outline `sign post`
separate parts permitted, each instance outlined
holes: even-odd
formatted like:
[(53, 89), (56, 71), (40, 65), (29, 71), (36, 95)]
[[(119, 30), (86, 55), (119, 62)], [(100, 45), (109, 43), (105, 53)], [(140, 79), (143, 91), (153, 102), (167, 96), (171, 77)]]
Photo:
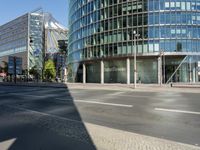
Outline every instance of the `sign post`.
[(22, 74), (22, 58), (17, 57), (13, 56), (9, 56), (8, 63), (8, 72), (9, 74), (14, 75), (14, 81), (16, 84), (16, 81), (17, 75)]

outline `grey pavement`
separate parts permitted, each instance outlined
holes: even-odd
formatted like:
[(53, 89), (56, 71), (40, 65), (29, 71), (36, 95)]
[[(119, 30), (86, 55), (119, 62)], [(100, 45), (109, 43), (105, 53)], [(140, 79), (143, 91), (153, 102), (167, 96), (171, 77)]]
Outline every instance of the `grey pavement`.
[(138, 92), (145, 91), (150, 92), (169, 91), (185, 92), (194, 93), (200, 93), (200, 82), (194, 83), (173, 83), (171, 88), (171, 84), (165, 84), (161, 85), (157, 84), (137, 84), (137, 88), (135, 90), (133, 84), (128, 85), (126, 84), (107, 84), (89, 83), (85, 84), (79, 83), (50, 83), (40, 82), (38, 83), (32, 82), (26, 83), (28, 82), (20, 82), (16, 84), (15, 83), (5, 82), (0, 82), (0, 85), (9, 86), (20, 86), (25, 87), (23, 86), (34, 87), (43, 87), (50, 88), (48, 87), (57, 88), (64, 88), (68, 87), (70, 89), (90, 89), (103, 90), (128, 91), (140, 91)]
[(181, 83), (179, 84), (173, 84), (172, 88), (170, 84), (164, 85), (166, 84), (161, 85), (157, 84), (137, 84), (137, 86), (135, 90), (133, 84), (128, 85), (124, 84), (99, 84), (89, 83), (85, 84), (79, 83), (68, 83), (67, 86), (71, 89), (90, 89), (103, 90), (126, 91), (130, 91), (147, 92), (162, 92), (166, 91), (173, 92), (173, 91), (185, 93), (189, 92), (190, 93), (200, 93), (200, 83), (192, 84)]
[[(159, 86), (152, 89), (152, 86), (139, 88), (137, 90), (119, 85), (118, 90), (114, 89), (117, 85), (110, 85), (108, 89), (106, 85), (99, 87), (95, 84), (91, 85), (72, 84), (65, 88), (50, 88), (15, 86), (0, 86), (0, 149), (7, 146), (9, 150), (18, 149), (22, 150), (27, 149), (32, 149), (36, 150), (43, 149), (61, 149), (70, 149), (74, 150), (85, 149), (113, 150), (140, 149), (148, 150), (153, 149), (170, 150), (174, 149), (187, 150), (200, 149), (200, 114), (200, 94), (197, 89), (189, 89), (186, 93), (184, 88), (181, 92), (178, 87), (173, 89), (165, 87), (161, 90)], [(88, 88), (92, 85), (93, 89)], [(170, 89), (166, 93), (166, 89)]]

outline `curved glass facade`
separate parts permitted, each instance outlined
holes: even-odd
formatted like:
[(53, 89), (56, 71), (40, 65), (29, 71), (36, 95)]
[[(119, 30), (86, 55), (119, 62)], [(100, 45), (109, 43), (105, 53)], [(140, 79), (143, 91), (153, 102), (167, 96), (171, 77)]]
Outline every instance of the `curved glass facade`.
[(149, 42), (149, 51), (158, 51), (161, 49), (165, 50), (167, 52), (200, 52), (198, 48), (200, 43), (200, 1), (198, 0), (155, 0), (151, 0), (150, 2), (149, 0), (148, 15), (148, 26), (149, 24), (148, 30), (149, 32), (148, 37), (150, 41)]
[[(134, 63), (133, 59), (134, 47), (134, 31), (141, 36), (136, 39), (137, 47), (136, 46), (137, 55), (137, 78), (138, 82), (147, 83), (157, 83), (161, 80), (163, 82), (167, 82), (168, 80), (178, 82), (195, 82), (199, 80), (198, 71), (198, 65), (200, 50), (200, 0), (70, 0), (69, 21), (70, 28), (69, 37), (69, 55), (68, 59), (69, 67), (69, 80), (75, 82), (82, 82), (84, 77), (87, 82), (102, 82), (102, 71), (103, 73), (103, 82), (110, 83), (126, 83), (129, 77), (130, 82), (133, 82), (133, 69)], [(131, 60), (129, 66), (127, 66), (129, 59)], [(102, 62), (103, 60), (103, 71), (102, 68)], [(130, 73), (130, 77), (126, 75)]]

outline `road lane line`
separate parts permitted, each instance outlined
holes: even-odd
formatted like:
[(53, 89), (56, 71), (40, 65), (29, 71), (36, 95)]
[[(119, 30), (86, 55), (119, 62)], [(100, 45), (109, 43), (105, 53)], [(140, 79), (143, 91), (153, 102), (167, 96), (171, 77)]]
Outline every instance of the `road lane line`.
[[(122, 107), (126, 107), (130, 108), (134, 106), (132, 105), (121, 104), (113, 103), (107, 103), (94, 101), (80, 100), (72, 100), (75, 102), (84, 103), (97, 104), (104, 105), (113, 106)], [(29, 95), (23, 94), (24, 95), (16, 93), (15, 93), (11, 93), (9, 94), (14, 95), (27, 96), (32, 97), (45, 98), (46, 96), (33, 95)], [(62, 100), (66, 100), (68, 99), (63, 99), (57, 98), (55, 99)]]
[(155, 108), (156, 111), (162, 111), (169, 112), (180, 113), (191, 114), (200, 115), (200, 112), (188, 111), (183, 110), (171, 109), (159, 108)]
[(131, 108), (134, 106), (132, 105), (120, 104), (114, 103), (110, 103), (100, 102), (89, 100), (91, 101), (85, 100), (73, 100), (65, 99), (57, 98), (56, 99), (61, 100), (65, 101), (64, 100), (68, 101), (72, 101), (82, 103), (96, 104), (103, 105), (113, 106), (122, 107), (126, 107)]
[(115, 106), (122, 107), (126, 107), (130, 108), (134, 106), (132, 105), (119, 104), (113, 103), (107, 103), (103, 102), (91, 101), (79, 100), (75, 100), (75, 102), (85, 103), (96, 104), (104, 105)]
[(39, 114), (40, 115), (53, 117), (58, 119), (70, 121), (80, 123), (82, 124), (84, 122), (77, 120), (71, 119), (59, 116), (47, 113), (42, 112), (29, 109), (20, 107), (18, 107), (10, 105), (5, 105), (11, 108), (14, 108), (22, 111), (26, 111), (32, 113)]
[(15, 93), (9, 93), (10, 95), (23, 96), (33, 97), (44, 98), (48, 96), (45, 95), (31, 95), (27, 94)]
[(116, 95), (120, 95), (125, 93), (127, 92), (114, 92), (116, 93), (107, 94), (110, 95), (114, 95), (112, 96)]
[(131, 95), (117, 95), (121, 97), (126, 97), (139, 98), (150, 98), (152, 96), (143, 96)]

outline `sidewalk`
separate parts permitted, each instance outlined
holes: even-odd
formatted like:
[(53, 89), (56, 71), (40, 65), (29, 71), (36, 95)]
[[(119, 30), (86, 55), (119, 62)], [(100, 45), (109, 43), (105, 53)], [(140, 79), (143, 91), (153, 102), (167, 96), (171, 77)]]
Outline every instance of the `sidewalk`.
[(90, 84), (73, 83), (69, 83), (66, 85), (70, 88), (68, 89), (83, 89), (100, 90), (110, 90), (123, 91), (140, 92), (183, 92), (188, 93), (186, 92), (193, 93), (200, 93), (200, 85), (196, 86), (192, 85), (173, 85), (172, 87), (169, 85), (163, 85), (161, 86), (157, 84), (137, 84), (137, 88), (135, 90), (133, 84), (129, 85), (123, 84), (96, 84), (88, 83)]
[(134, 133), (124, 131), (110, 128), (92, 124), (88, 123), (84, 123), (94, 143), (97, 148), (97, 150), (200, 150), (200, 147), (195, 146), (176, 142), (168, 140), (152, 137)]
[(200, 83), (196, 84), (175, 83), (173, 83), (172, 88), (169, 84), (167, 85), (162, 85), (162, 86), (158, 84), (137, 84), (137, 88), (135, 90), (133, 84), (129, 85), (125, 84), (103, 84), (89, 83), (85, 84), (79, 83), (44, 83), (46, 82), (40, 83), (16, 83), (1, 82), (0, 85), (5, 86), (20, 86), (39, 87), (45, 87), (60, 88), (79, 89), (99, 90), (112, 90), (121, 91), (144, 92), (185, 92), (200, 93)]
[(66, 88), (67, 86), (67, 84), (59, 83), (55, 83), (41, 82), (27, 82), (29, 83), (25, 82), (20, 82), (16, 83), (16, 84), (12, 82), (13, 83), (9, 82), (0, 82), (0, 86), (21, 86), (36, 87), (49, 87), (62, 88)]

